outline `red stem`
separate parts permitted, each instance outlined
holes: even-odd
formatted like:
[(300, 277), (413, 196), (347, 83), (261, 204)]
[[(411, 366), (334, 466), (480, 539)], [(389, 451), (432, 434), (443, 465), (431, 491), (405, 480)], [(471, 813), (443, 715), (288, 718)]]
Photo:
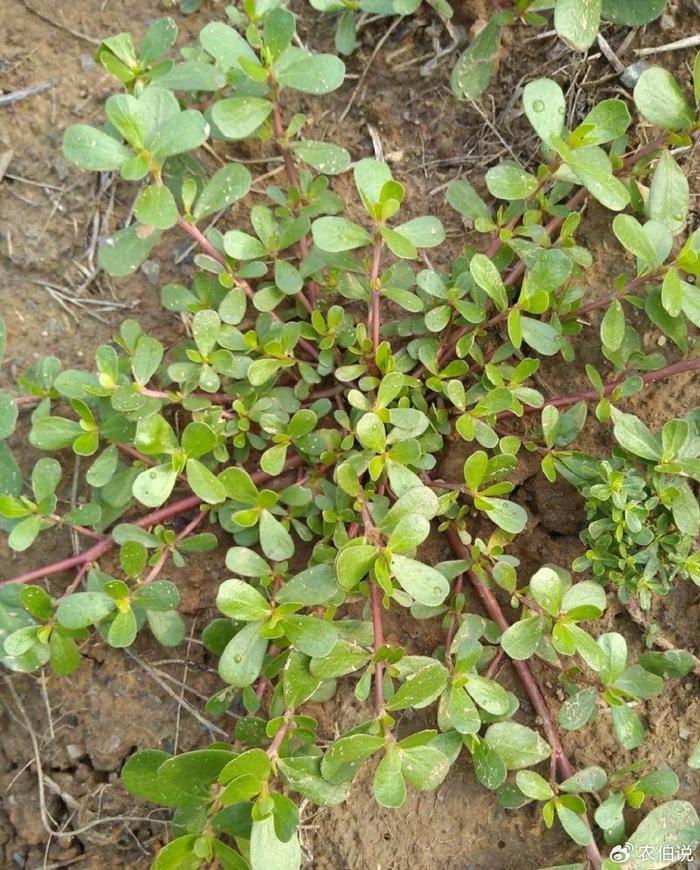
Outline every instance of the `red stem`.
[[(273, 127), (278, 149), (282, 155), (288, 182), (294, 188), (299, 189), (299, 179), (293, 157), (285, 142), (285, 132), (279, 102), (279, 90), (276, 84), (273, 84), (272, 91), (273, 113)], [(311, 282), (309, 289), (313, 302), (309, 301), (302, 290), (298, 295), (309, 313), (313, 311), (313, 303), (317, 295), (317, 288)], [(308, 237), (304, 234), (299, 241), (299, 249), (302, 259), (308, 255), (309, 249)]]
[[(512, 664), (520, 679), (531, 703), (542, 724), (542, 728), (554, 754), (559, 775), (565, 779), (573, 775), (575, 770), (565, 754), (559, 735), (540, 687), (527, 661), (512, 660)], [(510, 627), (494, 594), (480, 579), (474, 572), (468, 570), (467, 575), (476, 593), (490, 618), (504, 631)], [(458, 557), (464, 559), (469, 558), (469, 551), (463, 543), (454, 527), (450, 526), (447, 533), (452, 547)], [(590, 844), (585, 847), (587, 856), (594, 870), (599, 870), (602, 865), (602, 859), (596, 843), (593, 839)]]
[[(373, 642), (375, 654), (384, 646), (384, 640), (381, 608), (382, 608), (380, 588), (373, 582), (370, 582), (372, 611), (373, 632), (374, 632)], [(378, 716), (383, 710), (384, 706), (383, 684), (384, 668), (383, 662), (375, 662), (374, 689), (375, 709)]]
[[(228, 265), (225, 258), (206, 238), (196, 225), (186, 220), (182, 216), (178, 217), (177, 226), (190, 236), (206, 254), (214, 259), (228, 270)], [(299, 338), (299, 346), (304, 348), (314, 359), (318, 360), (319, 356), (317, 349), (305, 339)], [(238, 286), (242, 288), (249, 299), (253, 298), (254, 292), (251, 286), (246, 282), (239, 279), (235, 279)], [(282, 318), (274, 311), (270, 313), (275, 320), (282, 322)]]
[[(67, 570), (88, 562), (94, 562), (106, 553), (115, 543), (111, 535), (82, 553), (24, 573), (8, 580), (0, 581), (0, 587), (11, 583), (25, 583)], [(161, 508), (136, 520), (134, 524), (143, 528), (157, 525), (179, 514), (185, 513), (203, 502), (196, 496), (189, 496), (183, 499)], [(303, 461), (299, 455), (293, 455), (286, 461), (283, 473), (298, 467)], [(272, 478), (265, 471), (259, 470), (251, 474), (251, 478), (256, 485), (262, 483)]]
[(375, 354), (378, 348), (380, 340), (380, 328), (381, 324), (380, 313), (380, 299), (379, 276), (381, 257), (383, 242), (380, 236), (376, 236), (374, 244), (370, 277), (371, 301), (369, 320), (369, 331), (372, 339), (372, 343)]
[[(700, 357), (696, 357), (679, 361), (652, 372), (644, 373), (641, 377), (645, 385), (653, 383), (675, 375), (700, 369)], [(544, 406), (549, 405), (559, 408), (565, 408), (575, 404), (580, 401), (594, 401), (600, 398), (595, 389), (583, 391), (574, 395), (555, 398), (546, 400), (541, 407), (524, 406), (523, 414), (531, 414), (540, 412)], [(604, 385), (603, 396), (609, 396), (615, 388), (624, 382), (627, 376), (623, 375)], [(517, 415), (510, 411), (504, 411), (497, 414), (497, 419), (509, 418)]]
[[(165, 546), (157, 561), (143, 582), (143, 585), (153, 582), (161, 572), (167, 561), (168, 557), (172, 551), (171, 547)], [(200, 511), (176, 537), (176, 543), (189, 536), (200, 524), (206, 516), (206, 512)]]
[(284, 739), (290, 727), (294, 714), (294, 709), (290, 708), (284, 713), (283, 722), (274, 737), (266, 752), (270, 759), (276, 759), (278, 756), (279, 750)]
[[(446, 635), (445, 646), (445, 657), (446, 661), (449, 659), (450, 651), (459, 623), (459, 619), (457, 613), (455, 612), (452, 617), (451, 622)], [(464, 574), (460, 574), (456, 580), (453, 595), (455, 598), (462, 593), (464, 581)]]

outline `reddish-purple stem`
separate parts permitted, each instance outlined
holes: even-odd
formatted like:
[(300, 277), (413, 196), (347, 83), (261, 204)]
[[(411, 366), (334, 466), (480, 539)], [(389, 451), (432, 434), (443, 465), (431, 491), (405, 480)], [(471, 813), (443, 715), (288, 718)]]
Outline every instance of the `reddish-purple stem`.
[[(24, 573), (8, 580), (0, 581), (0, 587), (10, 583), (25, 583), (74, 568), (88, 562), (94, 562), (101, 557), (115, 544), (111, 535), (82, 553)], [(201, 499), (193, 495), (165, 506), (136, 520), (134, 524), (142, 528), (155, 526), (180, 514), (185, 513), (202, 503)], [(300, 455), (293, 455), (287, 459), (283, 472), (297, 468), (302, 462)], [(251, 474), (251, 478), (256, 485), (262, 483), (272, 478), (265, 471), (259, 470)]]
[[(177, 226), (190, 236), (205, 253), (227, 269), (228, 265), (225, 258), (206, 238), (196, 225), (186, 220), (182, 217), (178, 217)], [(314, 359), (318, 360), (319, 354), (316, 348), (305, 339), (299, 338), (299, 346), (304, 348)], [(236, 284), (243, 289), (249, 299), (253, 298), (254, 292), (251, 286), (246, 282), (236, 278)], [(273, 310), (271, 314), (274, 319), (281, 322), (280, 316)]]
[[(557, 730), (540, 687), (527, 661), (512, 660), (512, 664), (520, 679), (531, 703), (542, 724), (542, 728), (554, 754), (559, 775), (565, 779), (574, 775), (575, 770), (566, 755)], [(467, 575), (476, 593), (490, 618), (504, 631), (511, 625), (505, 617), (498, 601), (493, 593), (474, 572), (468, 570)], [(458, 558), (469, 559), (469, 551), (463, 543), (454, 527), (450, 526), (448, 536), (451, 545)], [(603, 862), (595, 840), (585, 847), (587, 856), (594, 870), (600, 870)]]
[[(700, 356), (674, 363), (652, 372), (648, 372), (640, 375), (645, 385), (659, 381), (672, 376), (700, 369)], [(544, 405), (539, 407), (525, 406), (522, 413), (527, 414), (539, 413), (543, 406), (550, 405), (559, 408), (567, 408), (581, 401), (594, 401), (601, 398), (596, 390), (590, 389), (573, 395), (554, 398), (545, 400)], [(604, 385), (603, 395), (608, 396), (620, 385), (625, 381), (627, 376), (623, 375)], [(497, 414), (497, 419), (511, 418), (516, 415), (511, 411), (504, 411)]]

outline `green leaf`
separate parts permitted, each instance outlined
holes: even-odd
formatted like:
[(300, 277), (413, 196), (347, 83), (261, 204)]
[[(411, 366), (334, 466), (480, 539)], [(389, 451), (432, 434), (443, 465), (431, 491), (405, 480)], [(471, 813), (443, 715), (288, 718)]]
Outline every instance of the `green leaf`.
[(18, 524), (14, 526), (8, 538), (8, 543), (11, 549), (17, 552), (23, 552), (33, 544), (42, 528), (43, 522), (42, 516), (33, 515), (21, 520)]
[(694, 114), (674, 76), (664, 68), (652, 67), (642, 73), (634, 89), (634, 100), (638, 110), (648, 122), (662, 129), (681, 131), (689, 129), (694, 121)]
[(345, 800), (349, 792), (349, 785), (329, 783), (322, 778), (320, 768), (320, 758), (316, 756), (294, 756), (294, 757), (279, 759), (277, 765), (284, 778), (292, 789), (319, 806), (329, 806), (337, 804)]
[(613, 414), (614, 426), (614, 435), (619, 444), (631, 453), (635, 455), (654, 462), (659, 461), (661, 457), (661, 449), (658, 437), (650, 432), (644, 423), (632, 414), (617, 412)]
[[(172, 90), (193, 91), (214, 91), (224, 87), (226, 81), (221, 71), (211, 64), (195, 60), (191, 60), (181, 63), (177, 63), (165, 70), (156, 77), (155, 81), (159, 87)], [(183, 147), (180, 153), (192, 149)]]
[(218, 609), (227, 616), (233, 619), (248, 622), (266, 620), (273, 610), (268, 601), (254, 588), (247, 583), (237, 578), (232, 578), (223, 582), (219, 587), (216, 602)]
[(276, 599), (278, 603), (295, 603), (307, 606), (327, 604), (338, 596), (338, 587), (335, 581), (332, 566), (327, 564), (319, 564), (306, 569), (285, 582), (277, 594)]
[(429, 745), (402, 748), (402, 771), (407, 780), (417, 788), (423, 790), (434, 790), (443, 782), (450, 769), (450, 763), (448, 759), (439, 749)]
[(160, 849), (150, 870), (198, 870), (201, 866), (202, 859), (195, 853), (195, 845), (199, 838), (191, 833), (176, 838)]
[(163, 504), (171, 494), (177, 479), (177, 473), (169, 462), (145, 470), (139, 474), (133, 482), (132, 491), (135, 498), (145, 506), (155, 508)]
[(189, 458), (186, 464), (186, 474), (188, 483), (194, 494), (209, 504), (219, 504), (226, 500), (227, 494), (225, 485), (198, 459)]
[(260, 515), (259, 531), (261, 548), (268, 559), (279, 562), (291, 558), (294, 553), (294, 544), (290, 534), (278, 519), (267, 510), (263, 510)]
[(679, 481), (676, 485), (678, 493), (673, 499), (671, 507), (674, 521), (679, 530), (685, 535), (693, 537), (697, 536), (700, 530), (700, 507), (695, 495), (686, 481)]
[(529, 581), (530, 591), (535, 601), (548, 613), (554, 617), (558, 616), (562, 605), (563, 595), (563, 585), (559, 574), (551, 568), (543, 567), (536, 572)]
[(499, 752), (486, 741), (479, 741), (472, 751), (475, 775), (479, 782), (487, 788), (493, 790), (497, 789), (507, 778), (507, 767)]
[(520, 327), (523, 341), (539, 353), (545, 356), (552, 356), (556, 354), (560, 351), (560, 337), (556, 330), (547, 322), (528, 317), (521, 315), (520, 320)]
[(394, 553), (391, 558), (391, 571), (403, 589), (417, 601), (428, 606), (436, 606), (442, 603), (449, 593), (449, 583), (441, 573), (434, 568), (416, 560)]
[(248, 548), (242, 547), (233, 547), (228, 550), (226, 555), (225, 562), (227, 568), (232, 571), (245, 577), (252, 577), (259, 578), (271, 574), (271, 570), (267, 563), (254, 551)]
[(158, 781), (157, 772), (160, 766), (172, 756), (162, 750), (143, 750), (132, 755), (123, 766), (120, 776), (123, 786), (128, 792), (136, 797), (161, 805), (170, 805), (168, 793)]
[(136, 618), (132, 610), (128, 609), (123, 611), (118, 612), (109, 626), (107, 639), (110, 646), (117, 648), (122, 648), (130, 646), (135, 640), (138, 629)]
[(368, 758), (385, 745), (384, 737), (358, 733), (339, 738), (328, 748), (321, 762), (321, 771), (324, 778), (330, 782), (335, 783), (345, 782), (351, 780), (357, 772), (360, 763)]
[(294, 152), (299, 159), (326, 175), (335, 175), (343, 172), (350, 164), (350, 155), (345, 149), (333, 144), (319, 141), (304, 140), (293, 145)]
[(666, 5), (666, 0), (602, 0), (602, 15), (605, 20), (620, 25), (631, 27), (638, 27), (649, 23), (660, 16)]
[(545, 801), (550, 799), (554, 794), (548, 783), (543, 777), (531, 770), (521, 770), (516, 773), (515, 781), (518, 787), (526, 796), (534, 800)]
[(82, 169), (90, 171), (108, 171), (117, 169), (131, 156), (131, 152), (128, 148), (106, 133), (88, 125), (78, 124), (70, 127), (66, 130), (63, 140), (63, 154), (68, 160), (77, 165)]
[(403, 765), (401, 749), (391, 745), (377, 767), (373, 778), (372, 789), (373, 796), (379, 805), (390, 808), (398, 808), (403, 805), (406, 795), (406, 786), (402, 770)]
[(226, 254), (233, 258), (241, 260), (250, 260), (266, 257), (267, 253), (265, 246), (256, 238), (248, 233), (238, 230), (230, 230), (224, 236), (223, 243)]
[(549, 758), (551, 753), (549, 745), (536, 731), (514, 722), (500, 722), (490, 725), (485, 734), (485, 740), (499, 755), (509, 770), (517, 770), (534, 765)]
[(257, 62), (257, 56), (245, 39), (233, 28), (221, 22), (210, 22), (204, 26), (200, 33), (199, 38), (201, 45), (216, 61), (223, 70), (240, 69), (239, 62), (242, 59), (255, 63)]
[(353, 672), (364, 666), (370, 660), (370, 654), (363, 648), (348, 641), (339, 638), (329, 653), (322, 658), (315, 658), (311, 661), (309, 669), (314, 676), (321, 680), (333, 679)]
[(446, 198), (449, 205), (462, 215), (473, 222), (479, 218), (489, 221), (491, 220), (491, 210), (469, 182), (464, 179), (451, 181), (447, 189)]
[(625, 317), (623, 308), (621, 302), (616, 298), (606, 310), (601, 322), (600, 329), (601, 341), (606, 348), (613, 352), (617, 351), (622, 345), (625, 333)]
[(592, 720), (596, 710), (597, 690), (593, 687), (588, 687), (580, 690), (564, 701), (559, 712), (559, 721), (561, 726), (567, 730), (577, 730)]
[(488, 85), (492, 77), (496, 67), (500, 45), (502, 26), (502, 19), (497, 15), (491, 17), (486, 25), (471, 42), (466, 50), (459, 59), (452, 72), (451, 81), (452, 92), (458, 100), (467, 101), (474, 101), (481, 95)]
[(510, 626), (501, 637), (501, 646), (509, 657), (516, 660), (525, 660), (531, 657), (534, 653), (542, 638), (544, 629), (544, 619), (539, 616), (533, 616), (517, 622)]
[(246, 625), (228, 642), (220, 658), (218, 671), (223, 681), (239, 689), (250, 685), (256, 680), (260, 673), (267, 648), (268, 641), (259, 634), (261, 622), (251, 622)]
[(366, 246), (371, 243), (371, 236), (360, 226), (344, 218), (329, 216), (325, 216), (314, 221), (312, 225), (312, 234), (315, 244), (323, 251), (334, 253), (347, 251)]
[(469, 674), (465, 689), (472, 698), (478, 705), (489, 713), (495, 716), (507, 715), (511, 705), (509, 693), (499, 684), (493, 680), (474, 674)]
[(518, 534), (523, 531), (527, 523), (527, 512), (520, 505), (504, 499), (488, 497), (490, 498), (477, 498), (475, 505), (479, 510), (483, 510), (492, 521), (503, 530), (512, 534)]
[(472, 276), (477, 284), (494, 302), (499, 311), (505, 310), (508, 303), (505, 286), (498, 270), (491, 260), (483, 254), (477, 253), (471, 259), (469, 268)]
[(56, 618), (63, 627), (69, 629), (80, 629), (97, 623), (113, 612), (117, 603), (109, 596), (100, 592), (76, 592), (62, 599), (56, 611)]
[(168, 804), (179, 807), (195, 807), (209, 802), (211, 786), (215, 784), (221, 771), (234, 757), (234, 752), (220, 748), (211, 748), (186, 752), (174, 757), (164, 760), (157, 770), (157, 776), (159, 783), (170, 797)]
[(149, 138), (147, 146), (154, 159), (161, 162), (169, 157), (195, 150), (205, 142), (209, 134), (209, 127), (201, 113), (195, 110), (185, 110), (156, 128)]
[(476, 734), (481, 728), (481, 719), (478, 710), (465, 689), (454, 686), (449, 689), (448, 703), (448, 713), (453, 726), (459, 734)]
[(429, 216), (424, 216), (415, 218), (394, 228), (397, 233), (406, 238), (417, 248), (427, 248), (434, 247), (441, 244), (445, 238), (445, 230), (440, 220), (435, 217)]
[(108, 274), (114, 277), (124, 277), (134, 272), (148, 256), (162, 235), (162, 231), (153, 227), (135, 224), (120, 230), (100, 245), (98, 252), (98, 263)]
[(14, 432), (19, 412), (18, 407), (9, 393), (0, 393), (0, 440), (8, 438)]
[(612, 226), (615, 234), (621, 244), (641, 261), (640, 273), (655, 268), (659, 263), (658, 255), (654, 245), (642, 226), (632, 215), (615, 215)]
[(666, 770), (660, 769), (649, 773), (639, 779), (634, 787), (649, 796), (657, 798), (666, 798), (671, 797), (678, 791), (680, 784), (677, 774), (672, 770)]
[(269, 101), (258, 97), (246, 96), (238, 96), (217, 101), (214, 105), (212, 111), (212, 119), (223, 135), (229, 140), (240, 140), (250, 138), (271, 114), (273, 107)]
[(527, 118), (541, 140), (547, 145), (552, 135), (561, 136), (564, 130), (565, 121), (566, 101), (561, 87), (554, 80), (547, 78), (541, 78), (527, 83), (523, 91), (523, 105)]
[(279, 624), (292, 645), (301, 652), (311, 657), (325, 657), (333, 648), (337, 639), (337, 632), (331, 623), (313, 616), (300, 614), (296, 614), (283, 617)]
[(135, 206), (135, 215), (143, 224), (160, 229), (168, 229), (176, 224), (178, 217), (178, 209), (172, 193), (164, 184), (154, 184), (143, 187), (137, 199)]
[(558, 152), (573, 171), (580, 181), (598, 201), (606, 207), (614, 211), (621, 211), (630, 203), (630, 197), (628, 190), (622, 182), (613, 175), (609, 157), (599, 146), (593, 145), (577, 148), (574, 152), (562, 145), (564, 144), (555, 140), (554, 144)]
[(604, 588), (598, 583), (590, 581), (581, 581), (571, 586), (565, 593), (562, 602), (562, 610), (570, 620), (596, 619), (602, 615), (606, 608), (606, 597)]
[(72, 446), (73, 442), (83, 431), (78, 422), (64, 418), (47, 416), (39, 418), (34, 421), (29, 437), (30, 444), (41, 450), (53, 451)]
[(498, 164), (487, 171), (485, 179), (489, 191), (495, 198), (511, 201), (526, 199), (535, 193), (538, 187), (538, 182), (536, 177), (526, 171), (518, 164), (513, 161), (507, 160)]
[(688, 179), (675, 160), (670, 151), (665, 149), (661, 154), (657, 162), (653, 175), (649, 192), (648, 205), (649, 217), (662, 223), (674, 234), (681, 232), (685, 227), (689, 210), (690, 196)]
[(608, 99), (596, 104), (586, 116), (574, 132), (574, 136), (578, 135), (583, 136), (583, 141), (587, 145), (600, 145), (617, 139), (624, 135), (631, 122), (631, 116), (625, 103), (618, 99)]
[(281, 87), (289, 87), (304, 93), (319, 95), (326, 94), (335, 90), (342, 84), (345, 74), (345, 65), (336, 55), (312, 53), (291, 45), (277, 60), (273, 66), (273, 73)]
[(298, 870), (301, 866), (301, 851), (297, 834), (293, 834), (287, 842), (282, 842), (276, 835), (274, 817), (270, 815), (260, 820), (254, 818), (252, 826), (250, 841), (250, 854), (251, 870), (268, 870), (273, 867), (277, 870)]
[(382, 453), (386, 445), (386, 432), (383, 422), (377, 414), (371, 412), (363, 415), (358, 422), (356, 428), (356, 432), (358, 439), (363, 447), (377, 453)]
[(565, 831), (573, 841), (579, 845), (584, 846), (588, 845), (592, 840), (592, 833), (590, 828), (582, 816), (558, 802), (557, 801), (556, 808), (557, 816)]
[(636, 749), (644, 742), (645, 734), (644, 726), (631, 708), (626, 705), (611, 707), (611, 713), (614, 733), (624, 748), (628, 750)]
[(386, 710), (400, 710), (410, 707), (421, 708), (426, 706), (438, 697), (447, 684), (448, 673), (445, 667), (439, 662), (435, 661), (410, 674), (386, 705)]
[(570, 793), (591, 793), (599, 791), (603, 789), (607, 783), (608, 778), (604, 769), (598, 766), (591, 766), (578, 771), (573, 775), (562, 782), (559, 786), (559, 790)]
[(664, 681), (661, 676), (651, 673), (639, 664), (635, 664), (626, 668), (613, 684), (614, 688), (625, 692), (637, 698), (650, 698), (659, 694), (663, 690)]
[(558, 36), (572, 48), (581, 52), (586, 51), (594, 42), (599, 30), (601, 11), (601, 0), (558, 0), (555, 7), (554, 24)]
[(352, 589), (362, 580), (376, 560), (378, 554), (377, 550), (373, 545), (365, 544), (347, 546), (339, 551), (335, 564), (335, 568), (339, 585), (345, 589)]
[(230, 163), (217, 171), (205, 186), (197, 199), (193, 213), (196, 220), (201, 220), (225, 208), (240, 199), (248, 193), (252, 180), (251, 175), (246, 167), (236, 163)]
[[(686, 801), (675, 800), (667, 802), (651, 810), (628, 839), (633, 848), (630, 859), (625, 865), (632, 870), (659, 870), (676, 862), (676, 855), (685, 847), (691, 854), (700, 843), (700, 820), (694, 807)], [(664, 854), (664, 847), (669, 847), (670, 856), (666, 859), (658, 857)], [(649, 855), (649, 848), (653, 857), (651, 860), (643, 856)]]

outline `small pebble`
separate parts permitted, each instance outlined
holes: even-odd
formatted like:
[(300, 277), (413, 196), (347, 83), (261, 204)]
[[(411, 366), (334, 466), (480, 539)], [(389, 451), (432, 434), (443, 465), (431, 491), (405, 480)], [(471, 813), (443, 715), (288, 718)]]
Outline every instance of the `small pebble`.
[(160, 265), (155, 261), (151, 260), (147, 260), (142, 264), (141, 269), (150, 285), (156, 285), (158, 282), (160, 270)]
[(626, 68), (620, 77), (622, 84), (629, 89), (633, 89), (643, 72), (652, 66), (645, 60), (639, 60)]
[(84, 72), (90, 72), (96, 68), (96, 64), (92, 56), (88, 53), (84, 53), (80, 55), (80, 63), (81, 67)]

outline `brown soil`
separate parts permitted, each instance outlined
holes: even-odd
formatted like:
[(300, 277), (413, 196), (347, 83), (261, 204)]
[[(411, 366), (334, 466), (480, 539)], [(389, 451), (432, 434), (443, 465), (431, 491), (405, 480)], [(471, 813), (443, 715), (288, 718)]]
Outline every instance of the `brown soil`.
[[(135, 191), (124, 183), (101, 192), (95, 178), (69, 167), (60, 154), (61, 131), (71, 122), (98, 122), (113, 84), (92, 60), (95, 38), (127, 29), (138, 34), (162, 12), (158, 0), (79, 0), (62, 6), (45, 0), (3, 0), (0, 18), (0, 87), (9, 91), (52, 79), (53, 88), (0, 111), (0, 162), (9, 149), (13, 153), (0, 190), (0, 301), (10, 337), (5, 375), (8, 382), (43, 355), (56, 354), (67, 367), (85, 364), (127, 315), (138, 318), (144, 328), (170, 344), (183, 334), (180, 320), (159, 308), (158, 287), (170, 280), (187, 280), (190, 262), (174, 263), (186, 246), (180, 241), (159, 250), (148, 270), (116, 284), (100, 273), (81, 292), (82, 307), (60, 300), (53, 288), (79, 287), (93, 271), (93, 231), (103, 233), (126, 219)], [(201, 700), (220, 686), (211, 660), (196, 643), (169, 652), (140, 639), (135, 658), (90, 642), (81, 669), (69, 679), (12, 675), (2, 686), (0, 766), (0, 867), (147, 868), (164, 835), (163, 815), (132, 800), (119, 785), (118, 771), (135, 748), (191, 749), (218, 737), (177, 701), (181, 697), (201, 711)], [(402, 21), (381, 51), (343, 126), (332, 131), (356, 84), (351, 80), (332, 100), (303, 106), (318, 131), (343, 143), (356, 159), (373, 153), (373, 130), (408, 190), (409, 210), (439, 213), (449, 229), (451, 248), (458, 251), (466, 236), (461, 221), (442, 204), (446, 180), (465, 173), (478, 187), (486, 167), (508, 155), (507, 141), (524, 162), (533, 154), (534, 138), (519, 109), (522, 83), (539, 75), (555, 75), (569, 91), (574, 121), (595, 101), (621, 92), (604, 59), (583, 63), (553, 39), (531, 41), (534, 31), (515, 28), (506, 37), (498, 80), (482, 101), (485, 116), (454, 101), (447, 82), (455, 54), (441, 59), (433, 72), (423, 75), (420, 67), (450, 38), (431, 15)], [(531, 807), (514, 813), (499, 809), (462, 758), (437, 793), (411, 793), (402, 811), (384, 811), (367, 796), (371, 771), (365, 771), (345, 805), (306, 816), (302, 838), (310, 867), (319, 870), (502, 870), (573, 861), (578, 853), (557, 829), (547, 832)], [(678, 797), (698, 801), (700, 777), (685, 765), (698, 734), (700, 703), (689, 679), (670, 682), (660, 697), (642, 706), (651, 734), (641, 750), (629, 753), (617, 746), (604, 718), (581, 732), (564, 734), (565, 747), (578, 766), (600, 762), (610, 771), (641, 759), (675, 768), (682, 782)], [(568, 566), (580, 549), (581, 507), (568, 486), (547, 486), (529, 459), (519, 471), (518, 497), (532, 513), (531, 527), (516, 546), (524, 578), (546, 561)], [(213, 589), (219, 578), (220, 552), (201, 558), (195, 567), (169, 573), (182, 590), (185, 612), (195, 639), (212, 614)], [(630, 404), (651, 426), (700, 403), (699, 379), (687, 376), (649, 390)], [(655, 615), (664, 632), (678, 645), (697, 650), (700, 610), (696, 589), (683, 588), (668, 597)], [(595, 266), (585, 277), (590, 296), (606, 293), (621, 267), (618, 254), (606, 241), (610, 216), (591, 208), (584, 240), (595, 254)], [(635, 36), (621, 59), (631, 63), (633, 47), (667, 43), (696, 30), (690, 9), (672, 2), (669, 17)], [(326, 740), (366, 716), (350, 690), (342, 690), (334, 702), (313, 710)], [(394, 614), (387, 625), (388, 638), (414, 652), (430, 652), (441, 640), (435, 628)], [(65, 538), (48, 538), (28, 556), (15, 556), (0, 540), (1, 577), (70, 552)], [(583, 385), (582, 367), (555, 364), (542, 366), (542, 383), (563, 394)], [(613, 605), (596, 631), (618, 628), (628, 637), (634, 654), (642, 651), (639, 632), (620, 608)], [(304, 5), (302, 34), (316, 46), (331, 45), (332, 22), (309, 16)], [(349, 70), (361, 74), (385, 25), (367, 27)], [(224, 2), (211, 2), (198, 16), (178, 18), (183, 40), (197, 32), (206, 17), (222, 18)], [(601, 429), (592, 420), (581, 437), (581, 447), (600, 453), (608, 447)], [(479, 1), (460, 3), (459, 25), (468, 29), (489, 4)], [(552, 672), (537, 667), (554, 710), (562, 699)], [(690, 52), (658, 55), (658, 60), (687, 75)], [(460, 471), (465, 452), (453, 444), (443, 459), (443, 471)], [(449, 558), (444, 541), (434, 540), (426, 557)], [(594, 343), (579, 343), (579, 360), (595, 362)], [(506, 664), (500, 673), (510, 689), (521, 694), (514, 674)], [(528, 702), (521, 697), (520, 721), (535, 724)], [(408, 732), (429, 722), (406, 716), (400, 727)], [(35, 750), (44, 773), (40, 798)], [(234, 719), (222, 718), (215, 726), (229, 732)], [(651, 347), (660, 339), (652, 330), (644, 337)], [(349, 178), (339, 178), (339, 191), (349, 191)], [(102, 222), (114, 194), (112, 216)], [(56, 591), (71, 578), (51, 582)]]

